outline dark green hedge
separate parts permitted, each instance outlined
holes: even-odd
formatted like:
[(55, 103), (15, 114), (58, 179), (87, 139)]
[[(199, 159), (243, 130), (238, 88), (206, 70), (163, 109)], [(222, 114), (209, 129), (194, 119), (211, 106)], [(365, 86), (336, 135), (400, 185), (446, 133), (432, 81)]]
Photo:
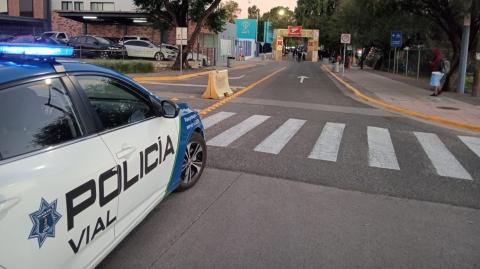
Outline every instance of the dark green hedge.
[(153, 62), (144, 60), (88, 60), (87, 62), (112, 69), (121, 73), (149, 73), (154, 71), (154, 67)]

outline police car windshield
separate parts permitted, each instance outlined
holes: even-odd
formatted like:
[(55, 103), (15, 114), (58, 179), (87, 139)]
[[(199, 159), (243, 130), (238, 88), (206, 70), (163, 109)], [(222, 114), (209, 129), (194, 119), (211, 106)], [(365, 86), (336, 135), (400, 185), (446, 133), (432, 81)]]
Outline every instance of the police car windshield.
[(45, 33), (41, 36), (47, 37), (51, 37), (55, 35), (55, 33)]

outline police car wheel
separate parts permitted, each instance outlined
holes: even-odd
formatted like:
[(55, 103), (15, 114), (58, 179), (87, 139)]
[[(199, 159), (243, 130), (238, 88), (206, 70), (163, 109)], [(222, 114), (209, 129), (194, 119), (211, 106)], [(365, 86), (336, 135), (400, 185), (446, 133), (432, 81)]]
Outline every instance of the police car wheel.
[(177, 191), (182, 191), (187, 189), (193, 186), (198, 180), (202, 174), (206, 163), (207, 153), (205, 141), (200, 133), (194, 133), (189, 141), (184, 155), (184, 159), (182, 167), (181, 181)]

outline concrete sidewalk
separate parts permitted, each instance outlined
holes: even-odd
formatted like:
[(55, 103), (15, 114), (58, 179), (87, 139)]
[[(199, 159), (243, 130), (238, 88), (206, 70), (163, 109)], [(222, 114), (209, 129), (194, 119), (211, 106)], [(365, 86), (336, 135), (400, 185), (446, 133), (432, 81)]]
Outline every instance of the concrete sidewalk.
[(384, 101), (401, 107), (410, 110), (472, 125), (480, 125), (480, 98), (448, 92), (444, 93), (437, 97), (430, 96), (431, 92), (426, 89), (429, 85), (419, 85), (422, 83), (407, 83), (408, 78), (399, 78), (393, 77), (389, 74), (384, 74), (381, 72), (373, 72), (366, 70), (354, 69), (346, 70), (344, 77), (340, 76), (354, 86), (360, 89), (366, 94)]

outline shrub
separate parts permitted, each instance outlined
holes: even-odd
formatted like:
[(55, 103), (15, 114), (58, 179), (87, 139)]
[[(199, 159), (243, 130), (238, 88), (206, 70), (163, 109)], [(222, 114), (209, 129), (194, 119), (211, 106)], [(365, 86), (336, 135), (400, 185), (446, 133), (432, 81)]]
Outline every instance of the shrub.
[(87, 62), (93, 64), (101, 66), (112, 69), (121, 73), (149, 73), (154, 71), (154, 67), (153, 62), (144, 60), (87, 60)]

